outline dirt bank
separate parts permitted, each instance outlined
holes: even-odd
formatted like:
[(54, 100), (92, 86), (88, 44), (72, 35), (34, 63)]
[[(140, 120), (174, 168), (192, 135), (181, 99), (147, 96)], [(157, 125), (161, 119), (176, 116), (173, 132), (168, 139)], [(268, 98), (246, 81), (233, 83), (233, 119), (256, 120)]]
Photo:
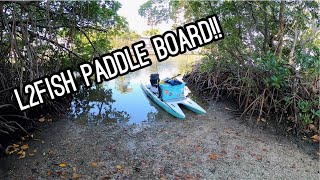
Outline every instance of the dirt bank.
[[(43, 131), (34, 135), (41, 140), (25, 142), (29, 145), (26, 158), (20, 159), (14, 155), (0, 159), (0, 179), (54, 179), (63, 178), (68, 179), (72, 178), (89, 179), (245, 179), (319, 179), (319, 158), (316, 154), (317, 148), (306, 144), (302, 148), (296, 143), (291, 142), (289, 138), (256, 128), (249, 127), (237, 120), (225, 109), (225, 105), (211, 105), (208, 110), (208, 114), (199, 116), (189, 113), (187, 120), (169, 119), (158, 119), (154, 122), (137, 125), (122, 125), (118, 124), (93, 127), (74, 123), (67, 120), (60, 120), (47, 125)], [(29, 157), (29, 152), (35, 155)]]

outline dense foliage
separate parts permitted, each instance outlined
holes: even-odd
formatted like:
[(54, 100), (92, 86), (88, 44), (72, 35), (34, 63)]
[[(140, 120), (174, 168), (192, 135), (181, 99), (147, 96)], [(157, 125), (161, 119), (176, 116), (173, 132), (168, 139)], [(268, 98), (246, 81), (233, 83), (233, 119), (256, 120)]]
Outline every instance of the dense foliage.
[[(260, 118), (271, 118), (279, 120), (285, 119), (296, 127), (302, 127), (309, 131), (317, 132), (320, 115), (320, 95), (320, 51), (319, 2), (313, 1), (286, 2), (282, 1), (203, 1), (170, 1), (168, 6), (164, 6), (162, 1), (149, 1), (142, 6), (140, 14), (147, 16), (151, 15), (150, 19), (157, 23), (170, 18), (176, 22), (176, 26), (186, 23), (180, 19), (190, 22), (213, 14), (217, 14), (222, 25), (225, 36), (223, 40), (206, 46), (208, 54), (201, 65), (196, 66), (190, 75), (189, 82), (194, 83), (198, 89), (205, 92), (209, 96), (230, 95), (238, 103), (244, 114), (249, 112), (252, 114), (256, 113)], [(154, 20), (160, 14), (150, 14), (148, 9), (159, 8), (163, 8), (153, 13), (167, 11), (158, 21)]]
[[(21, 127), (16, 123), (21, 115), (15, 115), (15, 117), (4, 115), (15, 110), (13, 99), (16, 99), (12, 95), (12, 89), (16, 87), (22, 87), (23, 84), (66, 67), (73, 67), (82, 61), (89, 61), (95, 56), (108, 52), (111, 48), (109, 37), (126, 27), (126, 21), (116, 13), (121, 6), (117, 1), (45, 1), (41, 2), (37, 1), (8, 1), (6, 2), (0, 2), (0, 13), (1, 19), (0, 30), (0, 37), (1, 41), (0, 46), (0, 96), (1, 100), (0, 113), (0, 133), (8, 134)], [(57, 102), (48, 102), (46, 106), (50, 105), (54, 110), (63, 108)], [(28, 114), (33, 112), (24, 112), (22, 115), (25, 119)]]

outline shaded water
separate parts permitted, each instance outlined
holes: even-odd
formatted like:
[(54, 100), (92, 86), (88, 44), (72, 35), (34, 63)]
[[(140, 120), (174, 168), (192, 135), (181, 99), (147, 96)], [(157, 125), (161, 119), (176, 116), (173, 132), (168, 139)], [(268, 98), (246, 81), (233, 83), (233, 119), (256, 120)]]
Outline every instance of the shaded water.
[[(160, 73), (160, 79), (167, 77), (171, 77), (178, 74), (183, 74), (179, 77), (181, 81), (182, 76), (191, 66), (194, 63), (202, 57), (198, 55), (181, 55), (162, 62), (157, 61), (154, 56), (150, 56), (153, 65), (129, 74), (117, 78), (113, 80), (104, 82), (98, 85), (94, 85), (89, 89), (83, 88), (75, 95), (70, 107), (68, 115), (73, 121), (90, 125), (97, 125), (107, 123), (121, 123), (138, 124), (142, 122), (151, 122), (156, 120), (160, 116), (166, 118), (174, 118), (146, 97), (140, 86), (140, 82), (148, 82), (150, 74), (155, 73)], [(193, 100), (201, 104), (194, 95), (189, 94)]]

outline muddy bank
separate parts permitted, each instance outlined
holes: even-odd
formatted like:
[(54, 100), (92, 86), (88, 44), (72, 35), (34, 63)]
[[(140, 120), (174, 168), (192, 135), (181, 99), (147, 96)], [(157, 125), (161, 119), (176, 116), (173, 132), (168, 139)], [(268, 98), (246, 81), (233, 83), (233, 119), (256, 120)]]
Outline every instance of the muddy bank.
[(72, 98), (70, 95), (54, 101), (46, 101), (47, 103), (34, 108), (31, 110), (20, 111), (18, 104), (15, 105), (7, 104), (0, 107), (0, 158), (2, 157), (2, 151), (1, 146), (5, 147), (9, 145), (13, 142), (20, 140), (22, 136), (30, 135), (40, 128), (37, 120), (44, 116), (51, 119), (54, 117), (59, 117), (66, 113), (66, 110), (70, 105)]
[[(47, 125), (42, 132), (35, 134), (39, 141), (28, 141), (29, 147), (26, 158), (20, 160), (16, 155), (0, 159), (0, 179), (54, 179), (63, 178), (68, 179), (72, 178), (89, 179), (245, 179), (317, 179), (319, 175), (318, 158), (315, 146), (304, 144), (303, 149), (282, 135), (276, 135), (260, 129), (249, 127), (237, 120), (225, 109), (225, 105), (210, 105), (207, 115), (200, 115), (190, 114), (186, 120), (170, 119), (171, 118), (158, 119), (151, 123), (143, 123), (139, 125), (123, 125), (119, 124), (96, 126), (88, 126), (71, 122), (67, 120), (60, 120)], [(32, 152), (35, 156), (27, 156)]]

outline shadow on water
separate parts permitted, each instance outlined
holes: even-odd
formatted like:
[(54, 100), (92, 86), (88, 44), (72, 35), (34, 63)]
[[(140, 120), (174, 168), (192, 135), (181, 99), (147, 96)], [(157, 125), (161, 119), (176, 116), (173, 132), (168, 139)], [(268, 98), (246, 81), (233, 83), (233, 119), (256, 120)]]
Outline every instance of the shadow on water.
[[(155, 104), (152, 100), (148, 99), (140, 87), (140, 83), (149, 81), (149, 77), (151, 73), (159, 73), (161, 79), (179, 74), (185, 73), (191, 64), (199, 60), (201, 56), (195, 55), (182, 55), (177, 57), (169, 59), (164, 62), (159, 63), (155, 58), (151, 56), (153, 64), (151, 66), (126, 75), (122, 76), (110, 81), (106, 81), (98, 85), (94, 85), (90, 88), (81, 87), (78, 93), (76, 93), (70, 106), (69, 115), (70, 119), (78, 123), (94, 126), (102, 124), (114, 123), (137, 124), (144, 122), (153, 122), (159, 119), (176, 119)], [(199, 102), (194, 95), (191, 94), (191, 98)]]

